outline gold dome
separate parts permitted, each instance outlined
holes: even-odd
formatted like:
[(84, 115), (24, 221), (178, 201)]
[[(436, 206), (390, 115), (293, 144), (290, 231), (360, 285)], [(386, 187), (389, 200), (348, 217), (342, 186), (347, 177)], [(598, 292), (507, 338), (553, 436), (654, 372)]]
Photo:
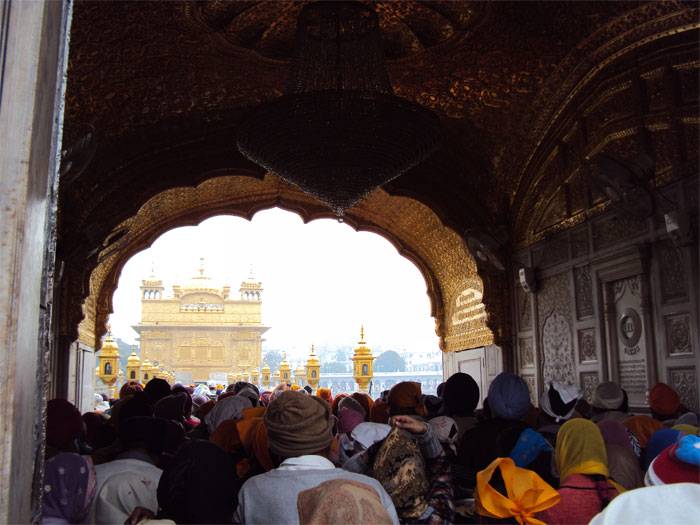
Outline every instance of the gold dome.
[(127, 367), (139, 367), (141, 363), (140, 359), (135, 352), (136, 351), (132, 351), (127, 360)]
[(108, 326), (108, 331), (101, 348), (100, 353), (101, 357), (119, 357), (119, 350), (117, 345), (111, 334), (111, 328), (112, 327)]

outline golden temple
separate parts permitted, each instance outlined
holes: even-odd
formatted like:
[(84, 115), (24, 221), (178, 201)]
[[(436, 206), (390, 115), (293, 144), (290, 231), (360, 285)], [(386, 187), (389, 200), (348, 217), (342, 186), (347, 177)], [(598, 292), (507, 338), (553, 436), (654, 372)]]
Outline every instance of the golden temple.
[(233, 369), (248, 368), (259, 368), (261, 361), (262, 335), (270, 327), (263, 326), (261, 315), (263, 285), (251, 275), (239, 287), (240, 298), (230, 297), (230, 286), (217, 283), (204, 272), (204, 260), (200, 258), (200, 267), (196, 275), (183, 284), (173, 284), (172, 293), (166, 296), (163, 282), (153, 274), (142, 281), (141, 292), (142, 315), (140, 323), (133, 328), (140, 334), (141, 360), (148, 360), (175, 372), (177, 380), (187, 383), (223, 378)]

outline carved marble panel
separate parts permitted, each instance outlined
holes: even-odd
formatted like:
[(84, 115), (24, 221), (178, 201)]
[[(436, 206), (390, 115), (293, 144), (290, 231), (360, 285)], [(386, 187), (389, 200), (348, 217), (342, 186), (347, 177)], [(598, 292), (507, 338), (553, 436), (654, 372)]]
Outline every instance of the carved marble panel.
[(586, 265), (587, 266), (575, 267), (573, 271), (574, 277), (576, 305), (577, 318), (582, 319), (593, 315), (593, 295), (590, 266)]
[(599, 379), (598, 372), (582, 372), (580, 375), (580, 384), (585, 400), (590, 403), (595, 389), (599, 383)]
[(588, 233), (587, 229), (582, 229), (571, 233), (571, 240), (572, 256), (575, 258), (587, 255), (589, 252)]
[(690, 316), (686, 313), (669, 315), (665, 316), (664, 320), (666, 339), (666, 351), (669, 356), (689, 354), (693, 353), (690, 323)]
[(663, 300), (667, 301), (686, 297), (686, 278), (684, 269), (682, 253), (674, 246), (669, 239), (659, 243), (658, 251), (659, 263), (659, 270)]
[(635, 218), (623, 215), (616, 215), (597, 222), (593, 224), (593, 242), (596, 250), (608, 247), (620, 243), (620, 241), (639, 236), (647, 231), (647, 224), (645, 220)]
[(595, 328), (586, 328), (578, 331), (579, 362), (582, 363), (590, 363), (598, 361), (598, 357), (596, 345), (596, 333)]
[(571, 327), (573, 323), (571, 308), (571, 293), (568, 273), (561, 273), (542, 280), (537, 303), (541, 337), (542, 359), (543, 357), (542, 368), (545, 381), (554, 380), (574, 383), (573, 371), (574, 359)]
[(531, 295), (523, 290), (521, 286), (518, 283), (516, 286), (518, 302), (519, 324), (519, 330), (523, 331), (532, 329)]
[(519, 341), (519, 349), (520, 363), (521, 367), (526, 368), (534, 367), (535, 364), (534, 347), (532, 338), (520, 338)]
[(669, 368), (669, 383), (678, 393), (684, 406), (690, 410), (694, 411), (698, 411), (698, 387), (696, 377), (695, 367), (685, 367), (683, 368)]
[(537, 399), (538, 401), (537, 393), (535, 377), (532, 375), (524, 375), (520, 376), (526, 381), (530, 395), (530, 399), (533, 405), (537, 405)]
[(556, 381), (574, 383), (574, 374), (571, 329), (570, 325), (566, 318), (562, 315), (557, 313), (552, 313), (545, 321), (543, 331), (543, 349), (544, 359), (543, 374), (545, 382), (552, 381)]

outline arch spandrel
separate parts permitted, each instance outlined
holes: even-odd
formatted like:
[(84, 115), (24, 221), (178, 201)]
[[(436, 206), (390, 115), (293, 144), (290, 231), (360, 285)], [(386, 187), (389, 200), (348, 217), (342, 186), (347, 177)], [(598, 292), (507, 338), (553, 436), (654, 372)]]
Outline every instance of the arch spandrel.
[[(98, 264), (90, 275), (90, 293), (83, 306), (84, 318), (79, 327), (80, 338), (86, 345), (97, 348), (105, 329), (107, 317), (112, 312), (112, 298), (123, 266), (133, 255), (149, 246), (161, 235), (172, 228), (197, 224), (210, 217), (223, 214), (240, 216), (249, 220), (260, 210), (277, 207), (298, 213), (304, 222), (320, 218), (334, 218), (333, 214), (316, 200), (269, 173), (263, 180), (241, 175), (216, 176), (195, 187), (180, 187), (165, 191), (148, 200), (136, 214), (116, 227), (110, 237), (117, 238), (116, 232), (127, 232), (101, 251)], [(345, 222), (356, 230), (377, 233), (392, 243), (400, 254), (413, 262), (424, 276), (442, 351), (452, 351), (491, 344), (495, 341), (482, 302), (473, 303), (484, 294), (483, 283), (477, 273), (477, 267), (463, 240), (451, 229), (444, 225), (430, 208), (409, 197), (391, 196), (380, 188), (346, 213)], [(471, 303), (464, 300), (465, 293), (470, 297)]]

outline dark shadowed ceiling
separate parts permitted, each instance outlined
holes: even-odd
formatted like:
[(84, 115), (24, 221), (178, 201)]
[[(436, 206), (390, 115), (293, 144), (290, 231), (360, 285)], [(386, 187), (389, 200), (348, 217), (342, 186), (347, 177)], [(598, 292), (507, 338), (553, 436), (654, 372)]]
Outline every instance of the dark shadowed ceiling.
[[(561, 178), (553, 177), (550, 186), (535, 186), (540, 169), (567, 131), (563, 127), (586, 120), (578, 113), (595, 85), (638, 67), (638, 54), (651, 55), (666, 46), (687, 46), (697, 41), (698, 5), (690, 2), (570, 2), (492, 2), (373, 2), (379, 17), (390, 77), (396, 94), (433, 109), (444, 120), (445, 140), (433, 157), (384, 187), (390, 195), (411, 196), (428, 205), (445, 223), (460, 234), (473, 227), (514, 232), (536, 194), (548, 195), (561, 185)], [(242, 116), (258, 104), (282, 95), (294, 46), (295, 19), (304, 2), (238, 2), (234, 1), (166, 2), (76, 1), (72, 23), (64, 140), (71, 164), (64, 162), (60, 193), (59, 255), (71, 265), (83, 266), (82, 297), (97, 253), (109, 243), (114, 229), (160, 191), (179, 186), (194, 186), (216, 174), (233, 173), (263, 177), (263, 170), (242, 157), (235, 147), (236, 127)], [(576, 168), (562, 163), (563, 171)]]

